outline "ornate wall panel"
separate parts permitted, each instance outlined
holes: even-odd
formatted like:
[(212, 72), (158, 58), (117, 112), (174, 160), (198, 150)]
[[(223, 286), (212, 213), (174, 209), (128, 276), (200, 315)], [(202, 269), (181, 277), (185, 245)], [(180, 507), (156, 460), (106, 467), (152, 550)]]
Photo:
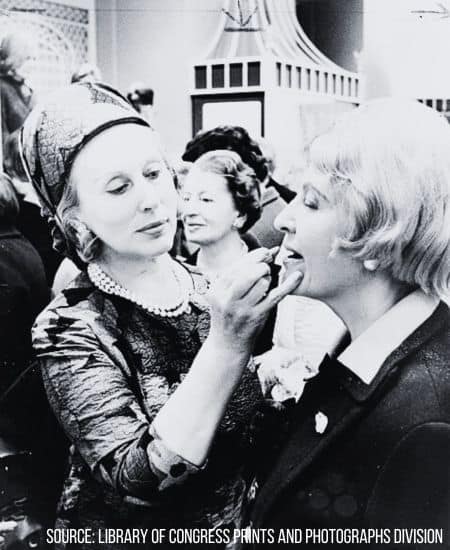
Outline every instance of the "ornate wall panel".
[(30, 65), (29, 80), (39, 94), (70, 82), (70, 76), (80, 63), (88, 61), (89, 57), (89, 18), (90, 14), (88, 9), (42, 0), (0, 0), (0, 36), (11, 30), (18, 29), (27, 33), (36, 41), (37, 49), (36, 60)]

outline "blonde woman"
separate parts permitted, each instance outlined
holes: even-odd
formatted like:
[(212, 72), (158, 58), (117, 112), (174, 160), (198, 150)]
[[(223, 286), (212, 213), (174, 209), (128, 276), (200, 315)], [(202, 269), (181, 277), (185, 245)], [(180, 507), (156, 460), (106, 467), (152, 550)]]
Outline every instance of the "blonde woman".
[[(305, 276), (292, 294), (322, 300), (342, 319), (350, 335), (349, 342), (324, 360), (317, 375), (309, 379), (299, 400), (290, 415), (288, 436), (280, 451), (269, 459), (257, 483), (252, 521), (255, 528), (284, 528), (316, 529), (317, 537), (302, 540), (302, 547), (334, 548), (343, 541), (353, 548), (363, 543), (375, 548), (394, 543), (394, 529), (423, 529), (439, 529), (448, 543), (450, 427), (450, 335), (449, 308), (442, 300), (448, 298), (450, 278), (450, 128), (445, 118), (418, 103), (378, 99), (346, 115), (335, 127), (312, 142), (309, 167), (302, 180), (298, 197), (277, 217), (276, 226), (285, 233), (285, 276), (301, 270)], [(379, 528), (379, 538), (363, 542), (363, 529)], [(340, 533), (340, 539), (333, 539), (332, 528)], [(404, 547), (416, 547), (417, 539)]]

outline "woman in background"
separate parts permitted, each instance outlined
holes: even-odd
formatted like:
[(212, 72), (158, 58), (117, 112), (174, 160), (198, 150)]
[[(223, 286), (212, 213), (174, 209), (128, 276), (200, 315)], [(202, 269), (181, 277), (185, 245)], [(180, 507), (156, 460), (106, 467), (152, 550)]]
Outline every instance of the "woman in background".
[[(213, 279), (221, 270), (247, 253), (250, 248), (242, 238), (242, 234), (248, 231), (259, 218), (261, 214), (259, 183), (253, 170), (243, 162), (237, 153), (225, 150), (217, 150), (206, 153), (194, 162), (183, 182), (181, 192), (183, 217), (186, 239), (200, 247), (187, 261), (192, 264), (199, 266), (204, 274)], [(258, 248), (254, 244), (251, 249)]]
[[(29, 116), (23, 131), (23, 154), (27, 169), (53, 228), (57, 246), (78, 264), (83, 271), (39, 316), (34, 333), (34, 344), (50, 403), (72, 443), (69, 469), (59, 508), (57, 526), (102, 528), (239, 527), (245, 486), (242, 476), (243, 451), (242, 434), (259, 399), (253, 373), (247, 368), (254, 339), (269, 310), (296, 284), (295, 277), (267, 296), (270, 253), (264, 248), (246, 256), (239, 266), (230, 266), (215, 282), (212, 291), (197, 269), (177, 262), (167, 254), (173, 245), (178, 198), (172, 175), (153, 130), (116, 91), (101, 85), (83, 84), (58, 91)], [(78, 547), (101, 548), (100, 540)], [(108, 548), (128, 547), (120, 542)], [(227, 541), (215, 541), (226, 547)]]
[(15, 32), (5, 35), (0, 43), (0, 96), (2, 131), (3, 155), (5, 159), (7, 152), (6, 147), (11, 135), (20, 128), (34, 105), (35, 101), (33, 91), (27, 83), (23, 73), (26, 65), (34, 56), (34, 46), (28, 37), (20, 33)]
[[(231, 264), (240, 260), (250, 251), (260, 247), (256, 240), (248, 239), (248, 232), (261, 215), (261, 195), (259, 182), (253, 169), (242, 161), (241, 157), (235, 152), (227, 150), (216, 150), (205, 153), (194, 162), (183, 182), (181, 190), (183, 223), (187, 241), (199, 245), (199, 249), (187, 259), (188, 263), (198, 266), (204, 275), (212, 280)], [(275, 314), (273, 310), (258, 338), (254, 352), (258, 354), (268, 350), (271, 345)], [(271, 266), (272, 286), (277, 284), (277, 269)]]
[(281, 245), (282, 234), (274, 228), (273, 222), (277, 214), (283, 209), (286, 204), (275, 187), (273, 186), (270, 171), (270, 160), (265, 157), (259, 145), (249, 134), (246, 129), (238, 126), (219, 126), (209, 130), (198, 132), (192, 140), (188, 142), (182, 157), (184, 161), (194, 162), (206, 152), (221, 150), (233, 151), (239, 155), (244, 163), (253, 170), (259, 182), (261, 193), (260, 203), (261, 209), (261, 215), (252, 228), (250, 238), (255, 238), (260, 245), (270, 248)]

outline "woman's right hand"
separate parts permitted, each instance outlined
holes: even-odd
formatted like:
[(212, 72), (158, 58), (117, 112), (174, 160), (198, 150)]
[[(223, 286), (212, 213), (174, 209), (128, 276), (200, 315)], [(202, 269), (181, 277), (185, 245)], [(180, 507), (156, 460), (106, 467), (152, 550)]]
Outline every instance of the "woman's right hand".
[(238, 262), (233, 264), (216, 278), (211, 286), (207, 298), (210, 306), (211, 320), (210, 336), (215, 336), (225, 345), (233, 349), (245, 351), (251, 349), (254, 340), (267, 318), (268, 313), (287, 295), (291, 293), (299, 284), (303, 276), (300, 272), (293, 274), (275, 288), (269, 292), (270, 280), (270, 265), (278, 251), (278, 247), (273, 249), (260, 248), (249, 253)]
[(153, 424), (156, 432), (169, 448), (188, 461), (197, 466), (204, 464), (218, 427), (230, 399), (250, 358), (254, 341), (270, 310), (299, 284), (303, 275), (293, 274), (277, 287), (269, 292), (270, 278), (269, 264), (277, 250), (258, 249), (249, 253), (238, 262), (223, 270), (218, 278), (214, 280), (206, 297), (210, 307), (210, 332), (200, 349), (188, 374), (158, 413)]

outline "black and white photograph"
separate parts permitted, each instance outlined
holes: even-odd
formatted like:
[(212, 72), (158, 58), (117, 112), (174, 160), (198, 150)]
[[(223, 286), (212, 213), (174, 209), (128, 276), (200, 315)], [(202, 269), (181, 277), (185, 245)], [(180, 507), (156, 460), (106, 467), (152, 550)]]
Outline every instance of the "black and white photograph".
[(129, 550), (134, 549), (227, 550), (450, 550), (450, 0), (0, 0), (0, 550)]

